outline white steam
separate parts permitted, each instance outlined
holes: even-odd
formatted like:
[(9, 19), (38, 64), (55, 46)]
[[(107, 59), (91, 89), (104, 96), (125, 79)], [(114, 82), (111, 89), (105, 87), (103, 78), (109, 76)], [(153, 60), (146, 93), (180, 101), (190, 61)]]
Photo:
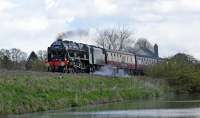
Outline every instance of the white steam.
[(129, 76), (127, 72), (124, 72), (126, 71), (122, 69), (118, 69), (113, 67), (109, 65), (108, 66), (104, 66), (100, 68), (101, 69), (93, 73), (95, 75), (105, 76), (114, 77), (128, 77)]

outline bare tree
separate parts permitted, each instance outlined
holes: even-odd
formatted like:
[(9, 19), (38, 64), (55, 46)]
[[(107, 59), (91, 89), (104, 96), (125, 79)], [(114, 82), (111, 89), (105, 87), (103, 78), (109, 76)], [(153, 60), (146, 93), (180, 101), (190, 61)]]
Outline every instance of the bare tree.
[(45, 60), (47, 57), (47, 51), (45, 50), (39, 50), (37, 53), (37, 55), (40, 61), (45, 61)]
[(11, 56), (11, 60), (16, 63), (22, 61), (26, 60), (27, 56), (27, 54), (19, 49), (15, 48), (13, 48), (10, 50)]
[(26, 61), (27, 59), (27, 53), (25, 52), (21, 52), (19, 57), (19, 61)]
[(5, 49), (1, 49), (0, 52), (0, 56), (1, 60), (4, 56), (7, 56), (9, 59), (11, 56), (11, 54), (9, 50)]
[(97, 45), (101, 46), (102, 48), (116, 50), (123, 50), (127, 48), (128, 47), (132, 46), (133, 42), (134, 42), (131, 38), (132, 34), (129, 29), (123, 26), (124, 27), (115, 28), (105, 29), (98, 31), (98, 35), (96, 41)]
[(27, 58), (27, 54), (19, 49), (14, 48), (9, 50), (5, 49), (1, 49), (0, 52), (0, 66), (1, 68), (10, 69), (24, 69), (25, 62)]
[(1, 49), (0, 52), (0, 68), (10, 69), (12, 65), (11, 58), (10, 59), (11, 56), (10, 51), (6, 49)]
[(20, 53), (21, 51), (19, 49), (13, 48), (10, 50), (11, 54), (11, 58), (13, 62), (18, 62), (18, 57), (19, 59)]
[(134, 42), (131, 38), (132, 34), (127, 28), (123, 26), (118, 32), (119, 34), (118, 33), (119, 37), (119, 47), (120, 45), (119, 50), (121, 50), (127, 48), (128, 46), (132, 47), (131, 46)]

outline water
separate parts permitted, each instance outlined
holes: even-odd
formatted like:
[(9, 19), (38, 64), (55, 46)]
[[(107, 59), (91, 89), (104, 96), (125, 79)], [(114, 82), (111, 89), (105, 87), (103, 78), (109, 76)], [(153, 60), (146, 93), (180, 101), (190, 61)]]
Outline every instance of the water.
[(188, 99), (178, 98), (180, 99), (172, 100), (162, 100), (138, 101), (119, 103), (115, 103), (103, 105), (94, 106), (90, 106), (73, 109), (68, 110), (52, 111), (45, 112), (39, 113), (33, 113), (15, 116), (10, 116), (8, 117), (21, 118), (72, 118), (200, 118), (200, 100), (196, 99)]

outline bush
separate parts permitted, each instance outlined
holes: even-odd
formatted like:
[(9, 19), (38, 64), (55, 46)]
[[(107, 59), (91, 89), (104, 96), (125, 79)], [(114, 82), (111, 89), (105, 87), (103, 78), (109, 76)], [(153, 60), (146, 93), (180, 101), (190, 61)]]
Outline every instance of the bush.
[(200, 78), (199, 80), (200, 74), (200, 67), (198, 63), (195, 63), (198, 61), (194, 61), (194, 59), (187, 55), (183, 54), (178, 54), (173, 57), (168, 59), (167, 59), (162, 63), (155, 65), (152, 66), (146, 69), (145, 72), (148, 76), (155, 77), (164, 78), (168, 83), (174, 90), (177, 94), (190, 94), (200, 92)]
[(33, 63), (31, 65), (31, 69), (30, 70), (43, 72), (47, 71), (47, 67), (45, 66), (44, 62), (40, 61), (41, 60), (37, 60), (33, 61)]

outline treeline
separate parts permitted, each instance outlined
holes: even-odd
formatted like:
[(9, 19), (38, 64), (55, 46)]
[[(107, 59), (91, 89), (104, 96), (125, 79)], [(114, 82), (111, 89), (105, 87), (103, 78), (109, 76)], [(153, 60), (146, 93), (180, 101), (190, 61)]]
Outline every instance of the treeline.
[(200, 92), (200, 65), (198, 61), (190, 55), (180, 53), (170, 58), (165, 59), (165, 61), (159, 64), (151, 66), (152, 67), (147, 68), (145, 72), (147, 76), (150, 76), (154, 78), (160, 78), (165, 79), (174, 91), (178, 94), (192, 94)]
[[(13, 70), (35, 70), (44, 71), (44, 62), (46, 58), (46, 51), (40, 50), (36, 52), (38, 53), (33, 52), (28, 56), (29, 55), (25, 52), (21, 51), (22, 50), (15, 48), (11, 48), (13, 49), (1, 49), (0, 52), (0, 69)], [(35, 55), (33, 58), (32, 56), (35, 54)]]

